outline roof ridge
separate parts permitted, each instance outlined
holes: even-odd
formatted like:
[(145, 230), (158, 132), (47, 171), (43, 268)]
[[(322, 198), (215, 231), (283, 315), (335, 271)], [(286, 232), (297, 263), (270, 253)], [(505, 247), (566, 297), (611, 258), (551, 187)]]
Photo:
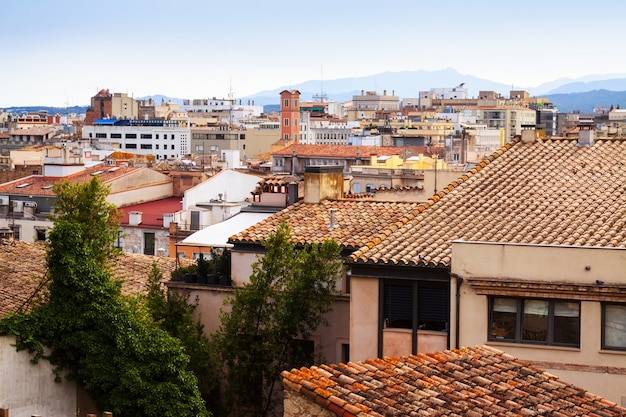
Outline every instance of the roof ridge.
[(437, 192), (425, 202), (420, 204), (414, 209), (409, 212), (405, 217), (394, 223), (391, 227), (384, 230), (365, 245), (354, 252), (350, 256), (354, 261), (358, 260), (362, 255), (366, 247), (370, 249), (381, 243), (397, 230), (438, 202), (446, 195), (453, 191), (461, 184), (466, 181), (492, 162), (515, 144), (519, 142), (519, 138), (506, 144), (489, 155), (470, 170), (462, 174), (458, 179), (453, 181), (441, 190)]

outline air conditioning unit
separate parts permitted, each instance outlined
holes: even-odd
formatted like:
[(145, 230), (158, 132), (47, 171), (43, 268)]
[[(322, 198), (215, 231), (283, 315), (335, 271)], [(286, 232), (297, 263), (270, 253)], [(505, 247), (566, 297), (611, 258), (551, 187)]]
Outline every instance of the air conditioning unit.
[(12, 201), (12, 209), (14, 213), (21, 213), (23, 212), (24, 202), (25, 201)]
[(8, 206), (9, 204), (9, 196), (0, 196), (0, 206)]

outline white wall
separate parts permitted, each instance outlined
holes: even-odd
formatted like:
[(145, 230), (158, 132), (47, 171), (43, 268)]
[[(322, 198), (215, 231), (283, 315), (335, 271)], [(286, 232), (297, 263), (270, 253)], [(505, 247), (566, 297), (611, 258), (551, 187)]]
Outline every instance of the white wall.
[(26, 351), (17, 352), (14, 346), (15, 338), (7, 336), (0, 336), (0, 395), (0, 408), (8, 408), (10, 417), (29, 417), (33, 415), (40, 415), (46, 417), (65, 417), (76, 416), (77, 392), (75, 384), (64, 380), (59, 383), (54, 382), (53, 367), (47, 360), (40, 360), (38, 364), (32, 364), (30, 360), (32, 356)]

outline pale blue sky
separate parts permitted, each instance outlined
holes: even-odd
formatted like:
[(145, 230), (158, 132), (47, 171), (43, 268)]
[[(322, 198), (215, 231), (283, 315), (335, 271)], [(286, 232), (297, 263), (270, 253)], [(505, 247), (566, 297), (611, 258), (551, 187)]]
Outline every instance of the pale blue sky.
[(98, 89), (107, 88), (112, 92), (124, 92), (135, 97), (158, 94), (181, 98), (227, 97), (231, 90), (236, 98), (305, 81), (372, 75), (388, 71), (436, 70), (451, 67), (462, 73), (521, 87), (531, 87), (563, 77), (576, 78), (593, 74), (626, 73), (626, 56), (624, 52), (626, 1), (606, 0), (601, 2), (532, 0), (518, 2), (498, 1), (426, 1), (318, 0), (310, 2), (275, 1), (147, 0), (111, 0), (100, 2), (81, 0), (3, 0), (0, 9), (1, 64), (0, 107), (28, 105), (70, 106), (87, 104)]

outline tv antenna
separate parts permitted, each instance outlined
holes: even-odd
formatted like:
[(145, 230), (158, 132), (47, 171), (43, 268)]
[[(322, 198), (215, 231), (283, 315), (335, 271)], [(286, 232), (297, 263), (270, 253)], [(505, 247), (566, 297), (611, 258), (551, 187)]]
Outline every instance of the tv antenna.
[(318, 101), (323, 103), (324, 102), (328, 100), (328, 98), (326, 94), (324, 93), (323, 88), (323, 65), (321, 65), (321, 77), (320, 84), (321, 86), (320, 93), (319, 95), (315, 95), (313, 96), (313, 100)]

